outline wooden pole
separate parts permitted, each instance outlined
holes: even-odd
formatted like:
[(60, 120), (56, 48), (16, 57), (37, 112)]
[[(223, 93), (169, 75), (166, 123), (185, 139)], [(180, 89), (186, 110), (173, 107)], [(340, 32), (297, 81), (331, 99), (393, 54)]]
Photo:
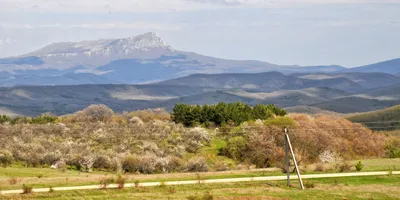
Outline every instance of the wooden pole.
[(285, 145), (286, 159), (286, 164), (285, 168), (287, 175), (287, 186), (290, 187), (290, 168), (289, 151), (289, 146), (288, 142), (286, 138), (287, 133), (287, 129), (285, 126), (284, 133), (284, 141)]
[(291, 152), (294, 163), (298, 178), (299, 179), (301, 188), (304, 189), (304, 186), (302, 181), (301, 176), (296, 160), (294, 152), (292, 147), (290, 141), (289, 137), (287, 133), (285, 133), (285, 135), (288, 145), (289, 143), (289, 148)]

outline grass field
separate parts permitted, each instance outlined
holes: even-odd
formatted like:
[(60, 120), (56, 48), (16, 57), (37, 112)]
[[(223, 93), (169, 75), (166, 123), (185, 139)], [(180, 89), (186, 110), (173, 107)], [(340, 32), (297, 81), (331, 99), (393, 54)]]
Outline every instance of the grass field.
[[(334, 178), (305, 180), (305, 184), (308, 188), (304, 190), (300, 190), (296, 185), (292, 188), (286, 187), (284, 181), (255, 182), (224, 184), (202, 184), (174, 186), (165, 186), (142, 188), (135, 188), (96, 190), (59, 192), (1, 196), (0, 198), (5, 200), (18, 199), (55, 199), (59, 200), (74, 199), (92, 199), (96, 200), (115, 199), (121, 200), (128, 199), (187, 199), (191, 196), (197, 196), (201, 197), (208, 192), (215, 199), (235, 199), (239, 200), (278, 199), (297, 199), (301, 200), (310, 199), (352, 199), (372, 199), (376, 200), (381, 199), (399, 199), (400, 195), (400, 176), (393, 175), (391, 176), (350, 177), (342, 178)], [(200, 199), (208, 199), (206, 198), (197, 198)], [(292, 183), (297, 185), (297, 182)]]
[[(34, 168), (11, 167), (7, 168), (0, 168), (0, 190), (17, 189), (21, 189), (23, 183), (34, 187), (34, 188), (71, 186), (92, 185), (100, 184), (98, 182), (106, 176), (115, 178), (117, 174), (106, 172), (100, 172), (96, 171), (92, 173), (85, 173), (77, 171), (73, 171), (69, 170), (65, 172), (61, 172), (57, 170), (46, 168)], [(272, 168), (270, 169), (241, 170), (233, 171), (215, 172), (191, 173), (152, 174), (150, 175), (138, 174), (128, 174), (124, 175), (127, 183), (133, 183), (134, 181), (145, 182), (167, 181), (186, 180), (209, 179), (235, 178), (246, 177), (253, 177), (268, 176), (283, 175), (280, 169)], [(371, 160), (362, 160), (364, 167), (362, 171), (379, 171), (400, 170), (400, 159), (373, 159)], [(303, 174), (326, 173), (334, 172), (335, 163), (332, 164), (326, 164), (325, 168), (326, 172), (314, 172), (313, 169), (315, 166), (311, 165), (304, 168)], [(348, 162), (353, 166), (358, 160)], [(355, 171), (354, 166), (350, 171)]]

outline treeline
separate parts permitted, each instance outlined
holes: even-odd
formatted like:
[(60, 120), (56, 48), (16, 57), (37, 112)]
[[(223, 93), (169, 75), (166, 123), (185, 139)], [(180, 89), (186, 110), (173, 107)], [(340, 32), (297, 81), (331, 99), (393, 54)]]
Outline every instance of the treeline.
[(44, 114), (39, 116), (31, 118), (32, 117), (19, 116), (12, 118), (6, 115), (0, 115), (0, 124), (10, 123), (11, 124), (40, 124), (55, 123), (58, 119), (58, 117), (47, 114)]
[(172, 111), (171, 116), (172, 120), (176, 123), (181, 123), (187, 126), (193, 126), (201, 124), (208, 126), (216, 125), (218, 126), (226, 124), (232, 124), (239, 125), (244, 122), (251, 120), (255, 120), (259, 119), (264, 120), (269, 118), (272, 116), (283, 116), (288, 113), (283, 109), (279, 108), (274, 105), (263, 105), (259, 104), (252, 107), (249, 106), (240, 102), (236, 103), (230, 103), (228, 104), (223, 102), (216, 105), (196, 105), (176, 104)]

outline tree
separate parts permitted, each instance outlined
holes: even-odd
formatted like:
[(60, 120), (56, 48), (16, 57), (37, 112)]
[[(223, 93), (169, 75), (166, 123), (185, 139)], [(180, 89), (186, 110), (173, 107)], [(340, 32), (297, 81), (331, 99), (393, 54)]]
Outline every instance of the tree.
[(277, 107), (273, 105), (256, 105), (253, 109), (248, 105), (241, 102), (227, 104), (223, 102), (216, 105), (202, 105), (204, 106), (196, 105), (176, 104), (171, 114), (172, 116), (172, 120), (177, 123), (181, 123), (187, 126), (194, 126), (200, 124), (204, 124), (207, 126), (211, 124), (220, 125), (228, 123), (232, 123), (232, 125), (239, 125), (246, 121), (260, 119), (264, 120), (269, 118), (274, 115), (281, 116), (286, 115), (286, 111)]
[(14, 161), (13, 155), (8, 151), (6, 150), (2, 150), (4, 151), (0, 151), (0, 165), (1, 163), (2, 167), (6, 167), (12, 164)]
[(103, 121), (101, 122), (109, 121), (112, 117), (114, 113), (110, 108), (105, 105), (101, 104), (102, 105), (91, 105), (83, 110), (77, 113), (79, 121), (88, 121), (92, 122)]
[(11, 120), (11, 118), (5, 115), (0, 115), (0, 124), (4, 124), (6, 122), (10, 122)]
[(264, 120), (269, 118), (273, 115), (273, 111), (266, 106), (264, 105), (258, 104), (253, 107), (252, 114), (252, 118), (256, 120), (259, 119)]

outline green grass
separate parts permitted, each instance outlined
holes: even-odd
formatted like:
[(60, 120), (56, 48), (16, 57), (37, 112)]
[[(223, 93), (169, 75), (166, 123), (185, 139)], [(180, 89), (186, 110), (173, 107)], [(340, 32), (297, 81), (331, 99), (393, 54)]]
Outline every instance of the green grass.
[[(100, 190), (74, 191), (47, 193), (42, 193), (23, 195), (14, 195), (0, 196), (0, 198), (5, 200), (14, 199), (54, 199), (58, 200), (75, 199), (91, 199), (95, 200), (116, 199), (120, 200), (131, 199), (173, 199), (182, 200), (193, 195), (200, 196), (208, 192), (216, 199), (235, 199), (239, 200), (244, 199), (250, 200), (263, 199), (291, 199), (295, 200), (322, 199), (349, 199), (353, 200), (364, 199), (372, 199), (376, 200), (381, 199), (398, 199), (400, 196), (400, 176), (379, 176), (357, 177), (335, 178), (321, 179), (305, 180), (305, 184), (315, 186), (302, 191), (296, 186), (292, 188), (286, 187), (285, 181), (253, 182), (242, 183), (204, 184), (173, 186), (138, 188), (127, 188), (120, 190), (116, 189)], [(292, 184), (298, 184), (294, 180)]]
[[(111, 176), (115, 178), (118, 175), (107, 172), (100, 172), (96, 171), (92, 173), (86, 173), (69, 170), (65, 172), (61, 172), (56, 170), (45, 168), (26, 168), (10, 167), (8, 168), (0, 168), (0, 189), (20, 189), (23, 184), (33, 185), (35, 188), (50, 187), (92, 185), (99, 184), (99, 181), (105, 176)], [(279, 169), (277, 170), (271, 170), (251, 171), (247, 170), (239, 171), (213, 172), (203, 173), (199, 173), (201, 179), (217, 179), (230, 178), (253, 177), (269, 176), (284, 175)], [(173, 181), (184, 180), (195, 180), (198, 178), (197, 173), (172, 173), (170, 174), (136, 175), (132, 174), (125, 174), (127, 183), (132, 183), (136, 180), (143, 182)], [(371, 160), (362, 160), (364, 167), (362, 171), (389, 171), (389, 167), (392, 171), (400, 170), (400, 159), (373, 159)], [(209, 151), (215, 151), (215, 147), (220, 143), (217, 141), (210, 145)], [(311, 166), (308, 171), (302, 173), (307, 174), (325, 173), (326, 172), (317, 172), (311, 171)], [(16, 185), (10, 185), (9, 180), (15, 178), (18, 180)], [(353, 166), (359, 161), (357, 160), (353, 161), (348, 162)], [(330, 166), (333, 170), (335, 164), (330, 164)], [(207, 151), (206, 151), (201, 153), (207, 154)], [(354, 166), (351, 171), (355, 171)], [(336, 171), (327, 171), (327, 173)]]

